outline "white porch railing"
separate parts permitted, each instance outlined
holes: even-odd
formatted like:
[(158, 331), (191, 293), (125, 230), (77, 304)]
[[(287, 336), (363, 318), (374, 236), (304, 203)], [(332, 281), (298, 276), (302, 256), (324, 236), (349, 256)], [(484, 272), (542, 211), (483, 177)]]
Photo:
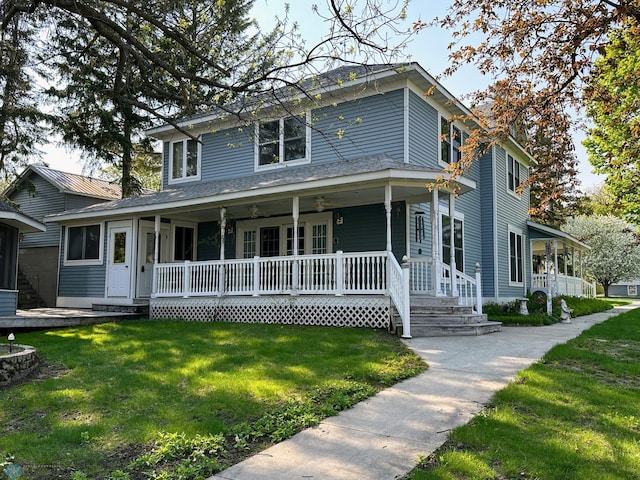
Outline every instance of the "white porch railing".
[(290, 293), (301, 294), (387, 294), (389, 289), (388, 267), (387, 262), (389, 256), (386, 252), (375, 252), (338, 253), (326, 255), (314, 255), (271, 257), (235, 260), (157, 264), (155, 268), (155, 287), (153, 293), (154, 297), (179, 297), (224, 295), (261, 295)]
[[(581, 278), (563, 275), (557, 275), (557, 284), (555, 275), (539, 274), (534, 274), (532, 277), (532, 290), (540, 290), (547, 292), (550, 287), (554, 295), (568, 295), (573, 296), (596, 297), (596, 288), (594, 282), (589, 282)], [(550, 279), (550, 285), (548, 282)]]
[[(418, 259), (399, 264), (393, 255), (386, 252), (362, 252), (346, 253), (339, 251), (333, 254), (273, 257), (233, 260), (155, 264), (153, 298), (235, 295), (309, 294), (324, 295), (388, 295), (398, 311), (403, 323), (403, 336), (410, 336), (410, 294), (451, 295), (450, 269), (444, 264), (436, 265), (433, 259)], [(479, 281), (479, 273), (475, 279), (457, 271), (456, 277), (460, 305), (475, 305), (477, 311), (481, 313), (481, 297), (476, 286)]]

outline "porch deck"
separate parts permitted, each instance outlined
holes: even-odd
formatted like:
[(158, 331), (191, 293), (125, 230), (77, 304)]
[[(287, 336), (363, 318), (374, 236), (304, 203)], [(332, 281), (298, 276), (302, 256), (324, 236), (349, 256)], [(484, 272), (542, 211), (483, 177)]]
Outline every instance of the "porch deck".
[(130, 312), (120, 312), (98, 311), (87, 309), (53, 308), (37, 308), (28, 310), (17, 310), (16, 315), (3, 317), (0, 317), (0, 332), (16, 329), (34, 329), (55, 328), (87, 325), (110, 322), (115, 320), (140, 318), (140, 313)]

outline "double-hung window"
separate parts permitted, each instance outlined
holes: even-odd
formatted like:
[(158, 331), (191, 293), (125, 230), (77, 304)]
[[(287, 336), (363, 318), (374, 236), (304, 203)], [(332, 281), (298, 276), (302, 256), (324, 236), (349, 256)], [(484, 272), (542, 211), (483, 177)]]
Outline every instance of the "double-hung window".
[(307, 160), (307, 129), (305, 116), (301, 117), (291, 117), (259, 123), (256, 127), (256, 165), (258, 168), (270, 166), (280, 166), (289, 163), (300, 163)]
[(170, 143), (169, 176), (169, 183), (177, 183), (187, 181), (198, 180), (200, 177), (200, 142), (190, 138), (175, 141)]
[(442, 260), (445, 264), (450, 265), (451, 257), (451, 249), (453, 245), (456, 268), (459, 271), (464, 272), (464, 256), (463, 233), (463, 221), (460, 219), (454, 218), (453, 240), (451, 236), (451, 224), (449, 216), (443, 215), (442, 218)]
[(523, 280), (524, 261), (523, 256), (523, 236), (520, 230), (509, 228), (509, 261), (510, 275), (509, 280), (511, 285), (523, 285)]
[(102, 224), (93, 224), (95, 225), (72, 226), (67, 228), (65, 259), (65, 264), (71, 264), (75, 263), (82, 264), (102, 264)]
[(462, 159), (462, 155), (461, 148), (463, 144), (463, 138), (461, 130), (453, 124), (449, 122), (446, 118), (440, 116), (440, 135), (441, 161), (447, 164), (458, 162)]
[(518, 189), (521, 185), (526, 168), (516, 160), (510, 155), (507, 155), (507, 187), (509, 191), (515, 194), (519, 194)]

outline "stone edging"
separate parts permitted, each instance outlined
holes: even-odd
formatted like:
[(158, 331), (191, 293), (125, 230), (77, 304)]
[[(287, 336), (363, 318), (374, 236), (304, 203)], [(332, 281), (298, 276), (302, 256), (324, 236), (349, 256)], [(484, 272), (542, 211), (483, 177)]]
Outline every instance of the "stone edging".
[(35, 349), (33, 346), (13, 344), (14, 353), (8, 353), (8, 345), (1, 345), (0, 352), (0, 387), (5, 387), (29, 375), (39, 364), (39, 358)]

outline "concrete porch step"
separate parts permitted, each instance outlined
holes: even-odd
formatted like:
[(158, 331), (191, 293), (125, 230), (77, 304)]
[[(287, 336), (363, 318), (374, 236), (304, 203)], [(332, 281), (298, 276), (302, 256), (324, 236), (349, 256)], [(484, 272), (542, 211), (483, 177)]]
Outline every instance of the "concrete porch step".
[(473, 324), (484, 323), (488, 321), (488, 317), (484, 314), (468, 313), (458, 313), (444, 314), (437, 312), (432, 313), (422, 312), (414, 312), (412, 309), (411, 314), (411, 324), (413, 329), (413, 325), (434, 324), (468, 325)]
[(483, 322), (479, 323), (462, 325), (440, 324), (436, 323), (420, 325), (411, 325), (411, 335), (414, 337), (426, 337), (449, 336), (478, 336), (501, 331), (502, 322)]

